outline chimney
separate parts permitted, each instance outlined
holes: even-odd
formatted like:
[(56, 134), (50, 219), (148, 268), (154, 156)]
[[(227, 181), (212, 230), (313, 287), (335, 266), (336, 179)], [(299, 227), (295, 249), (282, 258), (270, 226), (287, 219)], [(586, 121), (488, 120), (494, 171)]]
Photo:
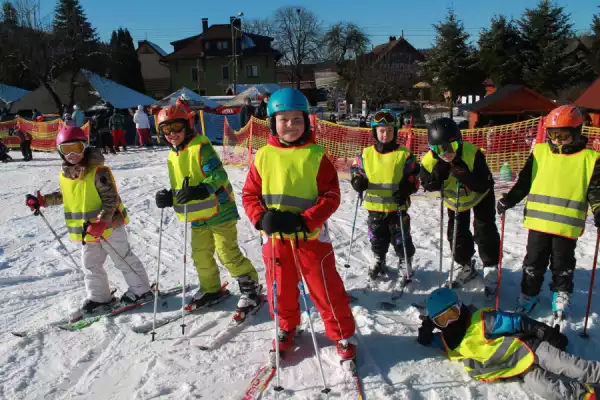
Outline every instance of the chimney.
[(206, 33), (208, 30), (208, 18), (202, 18), (202, 33)]

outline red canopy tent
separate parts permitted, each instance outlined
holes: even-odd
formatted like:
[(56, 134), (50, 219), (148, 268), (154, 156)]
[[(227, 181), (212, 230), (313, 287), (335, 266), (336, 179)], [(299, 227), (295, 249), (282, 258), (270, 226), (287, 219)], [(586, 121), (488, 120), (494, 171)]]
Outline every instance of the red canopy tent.
[(592, 121), (592, 125), (596, 127), (600, 127), (600, 77), (594, 81), (586, 91), (574, 102), (575, 105), (584, 110), (589, 112)]

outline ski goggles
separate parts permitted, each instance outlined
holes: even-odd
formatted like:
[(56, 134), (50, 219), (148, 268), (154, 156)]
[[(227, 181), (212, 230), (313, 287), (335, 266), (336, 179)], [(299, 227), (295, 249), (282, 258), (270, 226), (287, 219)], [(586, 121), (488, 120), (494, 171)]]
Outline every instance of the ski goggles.
[(433, 145), (429, 145), (430, 150), (434, 152), (436, 154), (440, 156), (442, 156), (448, 153), (456, 153), (461, 143), (457, 140), (451, 142), (443, 144)]
[(62, 143), (58, 145), (58, 149), (61, 154), (66, 156), (66, 155), (74, 153), (75, 154), (82, 154), (88, 147), (88, 143), (83, 141), (74, 141), (72, 142)]
[(375, 123), (380, 123), (384, 122), (385, 123), (391, 124), (395, 123), (395, 116), (392, 114), (388, 112), (377, 112), (372, 118)]
[(451, 323), (458, 320), (460, 316), (461, 303), (456, 303), (450, 307), (432, 318), (432, 320), (437, 327), (443, 328), (447, 327)]
[(185, 130), (186, 124), (188, 121), (181, 119), (177, 119), (179, 120), (175, 120), (164, 122), (159, 125), (159, 130), (162, 135), (167, 136), (173, 133), (177, 134)]
[(565, 141), (572, 137), (571, 132), (567, 130), (561, 129), (548, 129), (547, 132), (547, 137), (551, 140), (556, 140)]

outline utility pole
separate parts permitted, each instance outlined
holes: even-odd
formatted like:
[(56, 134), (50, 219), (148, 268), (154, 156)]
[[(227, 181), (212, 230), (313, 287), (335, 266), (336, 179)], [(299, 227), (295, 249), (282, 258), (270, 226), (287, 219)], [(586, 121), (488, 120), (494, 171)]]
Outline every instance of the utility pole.
[(234, 66), (233, 75), (234, 88), (233, 92), (234, 96), (237, 95), (237, 82), (238, 78), (237, 57), (237, 50), (236, 39), (237, 35), (235, 25), (235, 20), (241, 20), (241, 18), (244, 14), (243, 12), (239, 12), (235, 18), (231, 19), (231, 26), (232, 42), (233, 62)]

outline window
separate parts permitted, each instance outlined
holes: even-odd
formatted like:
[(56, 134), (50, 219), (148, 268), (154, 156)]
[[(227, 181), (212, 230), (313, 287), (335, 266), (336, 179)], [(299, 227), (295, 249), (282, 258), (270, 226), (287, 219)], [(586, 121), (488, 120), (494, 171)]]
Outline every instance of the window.
[(192, 67), (191, 70), (191, 77), (193, 82), (197, 82), (198, 80), (198, 68), (196, 67)]
[(222, 79), (225, 80), (229, 80), (229, 67), (228, 65), (224, 65), (223, 67), (222, 65)]
[(210, 42), (206, 41), (208, 42), (205, 42), (205, 50), (209, 50), (210, 46)]
[(220, 50), (224, 50), (228, 49), (228, 42), (226, 41), (218, 41), (217, 43), (216, 41), (217, 48)]
[(257, 65), (246, 65), (246, 74), (248, 78), (260, 77), (259, 76), (259, 66)]

